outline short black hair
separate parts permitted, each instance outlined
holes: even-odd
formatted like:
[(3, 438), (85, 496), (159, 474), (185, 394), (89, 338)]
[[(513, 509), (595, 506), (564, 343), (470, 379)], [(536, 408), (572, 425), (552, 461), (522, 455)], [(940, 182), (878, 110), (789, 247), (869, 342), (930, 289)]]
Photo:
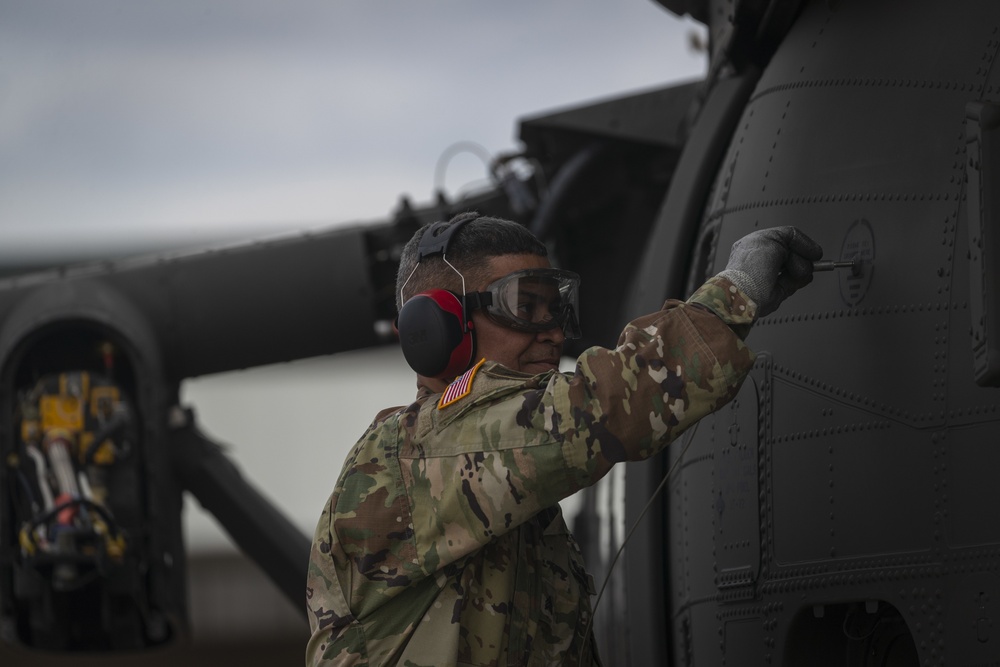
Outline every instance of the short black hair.
[[(464, 276), (467, 283), (479, 284), (486, 278), (487, 260), (493, 257), (515, 254), (527, 254), (548, 257), (547, 247), (522, 225), (506, 219), (482, 216), (475, 212), (466, 212), (457, 215), (448, 221), (449, 226), (470, 219), (451, 239), (447, 252), (447, 260)], [(404, 247), (401, 255), (396, 284), (396, 305), (398, 311), (407, 297), (432, 289), (447, 289), (460, 292), (462, 287), (461, 279), (442, 259), (440, 255), (429, 256), (419, 263), (418, 249), (422, 236), (431, 225), (425, 225), (419, 229)], [(407, 295), (401, 294), (405, 283)]]

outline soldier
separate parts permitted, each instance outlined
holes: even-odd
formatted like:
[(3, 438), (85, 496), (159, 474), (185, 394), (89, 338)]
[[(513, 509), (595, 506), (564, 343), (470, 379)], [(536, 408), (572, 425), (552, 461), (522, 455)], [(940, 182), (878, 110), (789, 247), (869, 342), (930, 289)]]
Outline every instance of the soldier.
[(735, 244), (726, 269), (684, 302), (668, 301), (661, 310), (629, 323), (615, 349), (590, 348), (581, 355), (572, 374), (557, 370), (565, 338), (577, 335), (577, 274), (550, 267), (545, 246), (518, 223), (467, 214), (420, 229), (403, 250), (397, 281), (398, 328), (405, 358), (417, 372), (418, 397), (410, 406), (381, 411), (350, 454), (314, 534), (306, 595), (313, 634), (307, 648), (307, 665), (599, 665), (590, 626), (592, 585), (579, 551), (560, 513), (558, 501), (599, 480), (617, 462), (650, 458), (698, 420), (734, 398), (755, 355), (742, 343), (752, 323), (812, 279), (812, 262), (823, 256), (820, 247), (791, 226), (754, 232)]

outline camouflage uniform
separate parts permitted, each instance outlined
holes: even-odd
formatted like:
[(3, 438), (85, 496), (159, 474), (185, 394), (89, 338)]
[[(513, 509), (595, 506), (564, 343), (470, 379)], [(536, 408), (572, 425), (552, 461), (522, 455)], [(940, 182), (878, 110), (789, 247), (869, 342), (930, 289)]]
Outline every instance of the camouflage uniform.
[(313, 634), (307, 649), (307, 664), (432, 666), (461, 665), (599, 665), (591, 635), (585, 638), (592, 588), (579, 551), (559, 511), (558, 501), (599, 480), (618, 461), (648, 459), (698, 420), (734, 397), (754, 358), (734, 331), (745, 334), (754, 317), (754, 304), (728, 281), (716, 276), (685, 303), (669, 301), (663, 310), (628, 324), (615, 350), (593, 347), (580, 356), (574, 374), (550, 372), (532, 377), (486, 361), (457, 380), (467, 383), (469, 393), (442, 406), (443, 397), (423, 388), (411, 406), (383, 411), (353, 449), (316, 529), (308, 574), (307, 601)]

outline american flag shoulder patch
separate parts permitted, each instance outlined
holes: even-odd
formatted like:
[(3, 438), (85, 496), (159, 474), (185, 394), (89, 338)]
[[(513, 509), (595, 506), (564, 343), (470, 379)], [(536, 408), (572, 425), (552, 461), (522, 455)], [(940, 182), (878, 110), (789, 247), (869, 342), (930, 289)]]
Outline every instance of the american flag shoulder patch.
[(458, 401), (466, 396), (471, 392), (472, 384), (475, 374), (485, 361), (484, 357), (474, 366), (453, 381), (446, 389), (439, 400), (438, 409), (442, 409)]

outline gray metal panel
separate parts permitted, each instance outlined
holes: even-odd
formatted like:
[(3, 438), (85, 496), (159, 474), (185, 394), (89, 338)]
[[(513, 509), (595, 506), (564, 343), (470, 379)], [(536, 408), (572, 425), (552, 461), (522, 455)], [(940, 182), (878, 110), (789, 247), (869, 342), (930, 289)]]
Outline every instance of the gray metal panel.
[[(772, 660), (765, 659), (766, 646), (763, 623), (761, 619), (737, 619), (726, 621), (722, 631), (724, 647), (722, 653), (727, 665), (729, 661), (736, 662), (745, 667), (768, 667)], [(748, 647), (758, 647), (754, 650), (748, 651)]]
[[(706, 556), (714, 553), (715, 539), (715, 505), (714, 462), (712, 454), (712, 440), (705, 442), (699, 438), (695, 447), (686, 458), (681, 470), (683, 499), (681, 506), (687, 528), (682, 533), (685, 572), (688, 578), (683, 589), (685, 602), (689, 604), (708, 598), (714, 599), (717, 591), (715, 581), (716, 569), (715, 558)], [(704, 424), (700, 429), (702, 438), (707, 437), (714, 438), (720, 427), (725, 433), (726, 427), (718, 424), (718, 419), (713, 419), (712, 423)]]
[(759, 444), (763, 433), (757, 380), (752, 375), (745, 382), (736, 398), (721, 413), (716, 428), (726, 427), (724, 431), (716, 431), (714, 439), (715, 486), (714, 503), (716, 528), (714, 549), (718, 571), (717, 584), (723, 601), (735, 599), (753, 599), (754, 587), (760, 568)]
[(520, 136), (523, 141), (537, 153), (537, 143), (541, 134), (549, 134), (554, 130), (581, 134), (589, 137), (625, 140), (669, 148), (679, 148), (684, 142), (683, 132), (687, 113), (701, 83), (687, 83), (625, 96), (550, 113), (524, 118), (520, 124)]
[(847, 89), (858, 85), (872, 87), (921, 87), (930, 88), (968, 86), (980, 82), (975, 68), (988, 44), (994, 26), (990, 14), (994, 9), (989, 1), (953, 2), (921, 0), (904, 3), (881, 1), (871, 2), (808, 3), (762, 76), (759, 89), (828, 86), (835, 86)]
[(996, 472), (1000, 467), (1000, 448), (997, 441), (997, 426), (995, 421), (968, 427), (959, 437), (947, 437), (942, 434), (935, 439), (941, 446), (940, 458), (937, 462), (943, 473), (941, 481), (941, 505), (937, 508), (960, 519), (947, 522), (948, 543), (955, 547), (976, 547), (990, 545), (1000, 545), (1000, 486), (996, 479)]
[(1000, 281), (1000, 241), (997, 230), (1000, 212), (1000, 105), (976, 102), (967, 105), (966, 132), (968, 158), (966, 162), (968, 189), (966, 203), (970, 266), (970, 309), (976, 380), (981, 386), (1000, 386), (1000, 321), (995, 303), (996, 286)]
[[(924, 426), (942, 423), (945, 395), (935, 387), (942, 365), (931, 362), (941, 349), (939, 327), (947, 322), (948, 304), (902, 302), (854, 309), (838, 308), (807, 310), (807, 306), (815, 304), (815, 298), (826, 293), (833, 299), (840, 299), (836, 286), (823, 283), (833, 281), (836, 277), (819, 275), (809, 292), (798, 295), (797, 308), (789, 304), (788, 311), (803, 310), (775, 317), (759, 326), (747, 339), (752, 348), (772, 352), (775, 364), (784, 377), (792, 377), (797, 384), (824, 394), (833, 400), (913, 425)], [(779, 403), (775, 407), (776, 414), (794, 421), (805, 418)], [(824, 354), (807, 345), (806, 341), (825, 341), (832, 348)], [(929, 362), (914, 366), (913, 359), (923, 359)], [(901, 378), (905, 378), (907, 392), (901, 391)]]
[[(840, 83), (832, 82), (811, 86), (766, 89), (754, 95), (739, 125), (730, 157), (740, 163), (730, 188), (729, 208), (779, 206), (791, 203), (837, 203), (863, 197), (865, 201), (935, 201), (947, 196), (955, 197), (959, 184), (948, 179), (961, 165), (955, 164), (954, 151), (964, 118), (964, 106), (970, 93), (956, 90), (931, 90), (917, 85), (883, 86), (866, 85), (861, 79)], [(923, 163), (927, 168), (910, 173), (899, 165)], [(884, 131), (906, 119), (906, 130), (899, 132)], [(822, 127), (816, 127), (816, 118), (823, 118)], [(801, 151), (804, 145), (811, 146), (808, 152)]]
[[(935, 483), (935, 462), (928, 434), (903, 428), (896, 423), (816, 393), (810, 388), (787, 378), (776, 378), (773, 401), (786, 414), (775, 413), (776, 430), (771, 448), (774, 557), (781, 564), (861, 556), (927, 551), (933, 544), (934, 527), (926, 520), (932, 513), (932, 494), (926, 493)], [(795, 425), (786, 416), (795, 414)]]

